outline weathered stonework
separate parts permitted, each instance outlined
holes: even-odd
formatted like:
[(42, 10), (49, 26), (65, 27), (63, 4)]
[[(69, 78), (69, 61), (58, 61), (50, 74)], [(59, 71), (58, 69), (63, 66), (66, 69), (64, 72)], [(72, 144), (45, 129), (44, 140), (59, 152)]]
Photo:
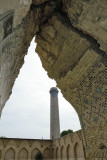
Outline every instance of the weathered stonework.
[[(35, 34), (36, 30), (38, 30), (38, 24), (36, 27), (35, 22), (36, 19), (37, 21), (38, 16), (36, 14), (36, 17), (35, 14), (37, 13), (37, 9), (35, 12), (31, 11), (30, 10), (29, 15), (26, 20), (26, 18), (25, 18), (22, 24), (17, 27), (19, 28), (16, 29), (12, 27), (12, 33), (10, 32), (2, 41), (0, 45), (0, 54), (1, 72), (1, 77), (0, 81), (1, 87), (0, 85), (1, 97), (0, 101), (1, 106), (0, 109), (1, 111), (5, 103), (8, 99), (11, 93), (11, 90), (15, 80), (19, 73), (19, 70), (22, 66), (24, 62), (24, 57), (27, 52), (28, 46), (29, 46), (34, 34)], [(35, 17), (35, 19), (34, 20), (34, 15)], [(3, 34), (5, 32), (4, 30)]]
[(70, 134), (67, 135), (58, 139), (54, 140), (53, 143), (52, 150), (53, 160), (85, 160), (86, 158), (85, 152), (82, 140), (81, 131), (77, 131), (77, 132)]
[(100, 48), (106, 52), (107, 52), (107, 9), (106, 4), (107, 6), (107, 1), (105, 0), (99, 1), (101, 0), (92, 0), (88, 1), (80, 0), (69, 0), (69, 3), (68, 0), (63, 0), (63, 10), (67, 15), (67, 16), (70, 20), (70, 21), (74, 27), (78, 28), (78, 29), (96, 39), (100, 45)]
[(0, 160), (6, 160), (10, 159), (17, 160), (35, 160), (35, 157), (38, 152), (41, 152), (45, 160), (45, 158), (51, 159), (52, 155), (51, 156), (52, 141), (48, 140), (44, 140), (28, 139), (23, 139), (7, 138), (1, 138), (0, 141)]
[(5, 160), (9, 159), (18, 160), (35, 160), (35, 157), (39, 151), (43, 156), (43, 160), (72, 160), (76, 159), (81, 160), (85, 160), (85, 154), (82, 140), (81, 131), (79, 131), (74, 133), (73, 133), (57, 139), (52, 141), (50, 140), (44, 140), (28, 139), (24, 139), (0, 138), (0, 160)]
[(14, 82), (18, 75), (20, 69), (24, 62), (24, 57), (30, 44), (31, 39), (36, 35), (37, 46), (36, 50), (42, 62), (43, 67), (47, 70), (49, 77), (55, 79), (65, 98), (71, 103), (77, 112), (79, 117), (82, 129), (83, 142), (85, 147), (86, 155), (87, 159), (98, 158), (106, 158), (107, 156), (107, 103), (107, 76), (106, 78), (107, 70), (107, 4), (107, 0), (92, 0), (88, 1), (82, 0), (60, 0), (56, 1), (48, 0), (21, 0), (20, 3), (16, 0), (12, 0), (8, 1), (6, 0), (1, 2), (0, 19), (0, 27), (1, 31), (0, 36), (0, 64), (1, 68), (0, 81), (0, 113), (11, 93)]

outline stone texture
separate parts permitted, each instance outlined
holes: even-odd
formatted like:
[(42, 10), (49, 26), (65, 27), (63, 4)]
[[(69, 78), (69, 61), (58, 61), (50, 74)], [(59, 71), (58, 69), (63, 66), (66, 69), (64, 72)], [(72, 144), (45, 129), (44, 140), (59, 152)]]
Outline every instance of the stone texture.
[(34, 160), (37, 153), (40, 152), (42, 153), (43, 157), (46, 157), (46, 155), (48, 159), (50, 158), (52, 147), (51, 148), (52, 144), (52, 141), (48, 140), (44, 140), (28, 139), (23, 139), (7, 138), (0, 138), (0, 149), (1, 153), (0, 156), (0, 160), (6, 160), (10, 158), (10, 159), (17, 160)]
[(88, 1), (82, 0), (63, 0), (53, 1), (35, 0), (31, 1), (26, 0), (16, 1), (11, 0), (7, 1), (1, 1), (0, 20), (0, 68), (1, 73), (0, 76), (0, 113), (11, 93), (13, 84), (19, 73), (19, 71), (24, 62), (24, 57), (30, 44), (31, 39), (36, 35), (37, 46), (36, 50), (42, 62), (43, 67), (48, 73), (49, 77), (56, 80), (57, 84), (65, 98), (71, 103), (77, 112), (79, 117), (82, 129), (83, 142), (85, 147), (86, 155), (87, 159), (93, 159), (97, 158), (101, 159), (107, 157), (107, 126), (106, 128), (107, 120), (107, 96), (106, 92), (107, 88), (107, 54), (107, 0), (92, 0)]
[(68, 17), (73, 25), (80, 30), (81, 30), (86, 34), (90, 35), (91, 36), (95, 39), (97, 40), (100, 45), (100, 48), (106, 52), (107, 52), (107, 1), (105, 0), (99, 1), (101, 0), (92, 0), (88, 1), (80, 0), (69, 0), (69, 3), (68, 0), (63, 0), (63, 9), (67, 14)]
[(44, 140), (28, 139), (24, 139), (6, 138), (0, 138), (0, 160), (7, 160), (8, 158), (16, 160), (21, 160), (25, 158), (25, 160), (35, 160), (35, 157), (38, 152), (41, 152), (43, 156), (44, 160), (56, 160), (56, 156), (57, 158), (57, 160), (59, 160), (62, 158), (65, 160), (67, 160), (69, 157), (69, 160), (74, 160), (74, 158), (78, 158), (80, 160), (84, 160), (85, 158), (85, 156), (83, 144), (82, 140), (81, 131), (79, 131), (71, 134), (69, 134), (65, 136), (52, 141), (48, 140)]
[[(24, 62), (24, 57), (26, 54), (29, 46), (32, 39), (39, 30), (39, 26), (41, 23), (41, 21), (44, 22), (42, 18), (40, 18), (43, 14), (44, 14), (43, 19), (46, 14), (47, 14), (47, 17), (51, 15), (48, 14), (50, 14), (45, 7), (44, 5), (43, 8), (39, 8), (31, 7), (31, 9), (27, 14), (27, 15), (24, 19), (20, 21), (20, 19), (22, 16), (20, 14), (19, 22), (17, 17), (14, 16), (14, 11), (7, 13), (7, 12), (1, 16), (0, 27), (2, 28), (2, 32), (0, 35), (0, 42), (1, 40), (0, 49), (0, 63), (1, 69), (0, 67), (1, 72), (0, 77), (1, 75), (0, 82), (0, 115), (2, 110), (2, 109), (11, 94), (11, 92), (14, 82), (17, 77), (19, 73), (19, 71), (22, 66)], [(7, 28), (3, 28), (5, 23), (6, 23), (9, 22), (9, 25), (10, 29), (7, 33), (8, 27), (6, 24)], [(20, 22), (20, 26), (18, 23), (18, 26), (13, 24), (17, 20), (19, 24)], [(46, 13), (45, 15), (43, 11), (43, 9), (48, 12)], [(11, 17), (11, 19), (13, 20), (9, 21)], [(16, 9), (15, 12), (17, 12)]]
[(6, 39), (3, 39), (0, 45), (0, 53), (1, 71), (1, 80), (0, 78), (1, 89), (0, 87), (1, 95), (0, 103), (1, 105), (0, 109), (1, 111), (5, 103), (8, 99), (11, 93), (11, 90), (15, 80), (19, 73), (19, 70), (22, 66), (24, 62), (24, 57), (27, 51), (28, 47), (29, 46), (32, 39), (36, 31), (38, 31), (38, 23), (36, 27), (35, 23), (35, 19), (37, 23), (37, 15), (36, 15), (34, 20), (34, 15), (37, 13), (35, 12), (30, 11), (28, 17), (24, 19), (24, 22), (26, 22), (26, 26), (24, 23), (20, 25), (17, 29), (13, 29), (12, 33), (11, 33), (4, 38)]
[(32, 4), (37, 5), (43, 4), (44, 2), (51, 1), (49, 0), (32, 0)]
[[(106, 100), (106, 65), (107, 59), (105, 53), (99, 49), (99, 46), (95, 40), (89, 36), (84, 34), (73, 27), (71, 23), (69, 23), (67, 19), (58, 14), (49, 19), (48, 23), (41, 27), (41, 31), (36, 39), (37, 45), (37, 50), (36, 50), (40, 57), (42, 62), (43, 66), (48, 72), (49, 77), (56, 79), (57, 85), (61, 90), (65, 98), (73, 105), (77, 112), (80, 119), (81, 124), (83, 131), (83, 139), (87, 154), (87, 157), (96, 158), (96, 154), (92, 154), (94, 148), (97, 153), (99, 158), (103, 158), (106, 151), (106, 147), (101, 150), (99, 146), (102, 144), (107, 147), (106, 134), (106, 127), (102, 124), (106, 124), (107, 119), (106, 112), (106, 105), (107, 107)], [(97, 141), (97, 137), (101, 134), (101, 127), (104, 132), (103, 134), (103, 138), (99, 138), (99, 141)], [(94, 141), (91, 138), (90, 129), (92, 132)]]
[(23, 19), (27, 14), (30, 8), (31, 2), (31, 0), (19, 0), (21, 1), (17, 0), (1, 0), (0, 5), (0, 15), (3, 16), (1, 15), (6, 14), (11, 11), (14, 12), (14, 16), (13, 25), (14, 28), (17, 28), (18, 25), (20, 25)]

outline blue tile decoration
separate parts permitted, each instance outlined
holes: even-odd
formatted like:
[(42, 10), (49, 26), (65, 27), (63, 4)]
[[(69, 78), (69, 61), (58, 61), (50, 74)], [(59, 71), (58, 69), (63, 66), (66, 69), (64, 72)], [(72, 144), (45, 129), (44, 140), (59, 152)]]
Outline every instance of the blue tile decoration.
[(88, 104), (88, 99), (86, 98), (84, 98), (84, 103), (87, 104)]
[(95, 92), (98, 94), (102, 94), (102, 89), (101, 88), (97, 86), (96, 88), (95, 86)]
[(98, 122), (98, 118), (95, 116), (94, 115), (93, 120), (94, 122)]

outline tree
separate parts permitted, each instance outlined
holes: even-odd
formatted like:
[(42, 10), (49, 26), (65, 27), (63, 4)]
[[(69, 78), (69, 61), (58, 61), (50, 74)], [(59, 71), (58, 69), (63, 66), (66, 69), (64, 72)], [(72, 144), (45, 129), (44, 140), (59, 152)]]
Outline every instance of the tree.
[(35, 160), (43, 160), (43, 157), (41, 152), (38, 152), (35, 157)]
[(73, 130), (69, 129), (67, 130), (65, 130), (61, 132), (60, 137), (64, 136), (70, 133), (73, 133)]

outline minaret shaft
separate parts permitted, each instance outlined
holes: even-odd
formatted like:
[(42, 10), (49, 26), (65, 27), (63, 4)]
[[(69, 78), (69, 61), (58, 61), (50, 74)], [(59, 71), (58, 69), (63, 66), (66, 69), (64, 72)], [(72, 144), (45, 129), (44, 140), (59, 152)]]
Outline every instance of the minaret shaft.
[(60, 127), (59, 118), (59, 114), (58, 99), (58, 92), (57, 88), (53, 87), (52, 89), (51, 87), (50, 94), (50, 137), (51, 139), (55, 139), (60, 137)]

